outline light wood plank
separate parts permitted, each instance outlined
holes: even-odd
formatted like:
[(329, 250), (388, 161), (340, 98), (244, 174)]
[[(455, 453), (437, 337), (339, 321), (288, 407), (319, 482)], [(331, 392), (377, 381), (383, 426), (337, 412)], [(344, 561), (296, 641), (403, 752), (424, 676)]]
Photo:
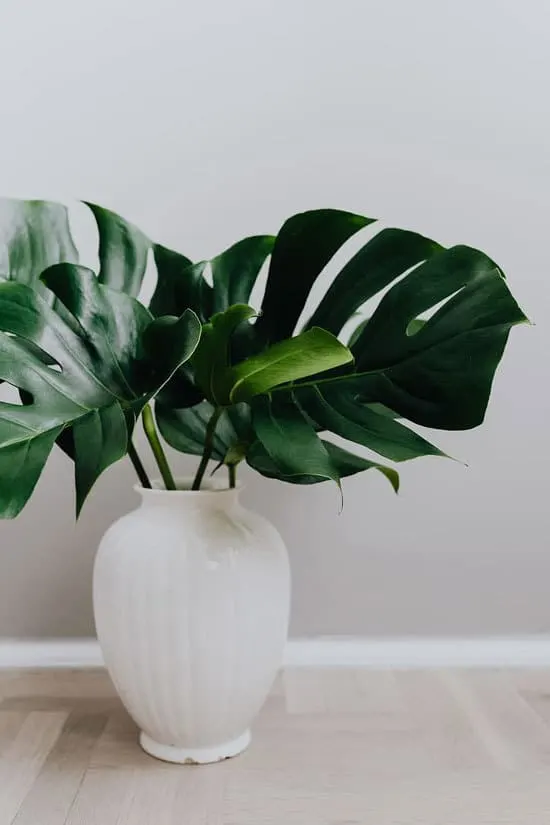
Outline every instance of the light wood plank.
[(65, 821), (87, 770), (92, 749), (105, 726), (108, 717), (101, 714), (73, 713), (68, 719), (57, 741), (50, 752), (30, 792), (24, 800), (14, 821), (14, 825), (62, 825)]
[(65, 712), (33, 712), (28, 715), (15, 738), (0, 757), (0, 824), (11, 825), (20, 807), (35, 781), (49, 753), (59, 736), (67, 717)]
[(22, 697), (33, 696), (80, 699), (85, 698), (93, 698), (97, 699), (116, 696), (116, 691), (105, 669), (95, 669), (79, 670), (62, 668), (51, 670), (46, 669), (32, 670), (0, 671), (0, 699), (7, 699), (11, 697)]
[(506, 774), (508, 782), (503, 780), (503, 774), (481, 773), (476, 778), (453, 775), (438, 779), (408, 780), (385, 782), (373, 781), (367, 776), (363, 777), (363, 786), (350, 793), (342, 793), (339, 786), (330, 785), (316, 791), (297, 791), (292, 787), (272, 786), (268, 779), (261, 788), (252, 785), (246, 793), (228, 798), (224, 825), (339, 825), (546, 825), (550, 808), (550, 791), (547, 774)]
[[(130, 808), (137, 786), (135, 771), (89, 770), (86, 774), (73, 805), (63, 825), (119, 825), (121, 819)], [(135, 825), (144, 825), (138, 819)]]
[(415, 732), (414, 737), (423, 743), (434, 762), (434, 771), (456, 771), (488, 768), (494, 764), (492, 755), (480, 739), (474, 725), (445, 683), (441, 674), (433, 671), (403, 671), (396, 674)]
[(16, 711), (28, 713), (32, 711), (65, 711), (69, 713), (74, 712), (84, 714), (102, 714), (106, 716), (122, 710), (123, 706), (119, 698), (115, 696), (101, 698), (79, 697), (63, 697), (36, 695), (27, 695), (19, 697), (14, 696), (4, 699), (0, 705), (0, 713), (8, 711)]
[(251, 748), (239, 757), (215, 766), (193, 768), (162, 764), (142, 752), (137, 744), (137, 728), (123, 709), (102, 672), (14, 674), (1, 680), (0, 729), (0, 825), (280, 825), (536, 825), (544, 825), (550, 809), (550, 672), (421, 671), (319, 670), (302, 669), (287, 673), (277, 682), (255, 726)]
[(541, 718), (517, 690), (508, 673), (501, 671), (474, 671), (468, 672), (445, 673), (446, 684), (476, 728), (478, 735), (492, 754), (497, 766), (511, 770), (517, 770), (532, 767), (550, 766), (550, 727)]
[(133, 825), (138, 822), (142, 825), (197, 825), (225, 825), (225, 792), (228, 775), (238, 768), (235, 761), (232, 765), (215, 765), (204, 768), (185, 770), (180, 767), (166, 766), (165, 770), (149, 771), (139, 771), (131, 802), (118, 819), (117, 825)]
[(104, 730), (91, 754), (90, 761), (90, 768), (96, 769), (111, 768), (124, 769), (149, 768), (160, 764), (141, 749), (138, 744), (138, 730), (135, 724), (125, 710), (121, 708), (110, 715)]
[(0, 756), (11, 743), (19, 731), (27, 715), (27, 711), (11, 711), (0, 709)]
[(297, 668), (286, 672), (284, 679), (287, 712), (291, 714), (348, 713), (392, 714), (404, 712), (402, 698), (393, 672), (389, 671), (330, 669)]
[(310, 668), (288, 669), (283, 675), (283, 682), (286, 701), (286, 709), (289, 714), (314, 714), (325, 713), (326, 709), (324, 685), (323, 680), (328, 672)]

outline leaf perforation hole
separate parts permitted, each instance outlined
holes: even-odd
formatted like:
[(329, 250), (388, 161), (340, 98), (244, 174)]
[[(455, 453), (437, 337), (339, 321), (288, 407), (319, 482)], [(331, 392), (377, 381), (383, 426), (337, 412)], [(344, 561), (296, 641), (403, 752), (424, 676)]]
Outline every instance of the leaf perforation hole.
[[(254, 308), (259, 314), (265, 293), (270, 262), (271, 260), (271, 255), (268, 255), (259, 272), (249, 297), (248, 304)], [(254, 324), (258, 319), (259, 315), (248, 320), (247, 323)]]
[(34, 404), (34, 398), (31, 393), (21, 389), (15, 384), (11, 382), (3, 380), (0, 384), (0, 403), (7, 404), (14, 406), (28, 406)]
[(329, 288), (339, 273), (355, 254), (383, 228), (383, 224), (377, 221), (362, 228), (349, 238), (339, 249), (318, 275), (309, 293), (295, 328), (294, 334), (301, 329), (313, 314), (321, 302)]

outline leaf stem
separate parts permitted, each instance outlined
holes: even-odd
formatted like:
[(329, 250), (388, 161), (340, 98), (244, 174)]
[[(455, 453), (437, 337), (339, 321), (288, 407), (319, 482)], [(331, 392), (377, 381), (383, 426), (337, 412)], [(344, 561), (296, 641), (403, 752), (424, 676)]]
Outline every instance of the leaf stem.
[(229, 486), (231, 490), (236, 487), (236, 464), (229, 464), (228, 466), (229, 482)]
[(204, 447), (202, 457), (195, 477), (191, 488), (194, 492), (200, 490), (201, 484), (213, 451), (213, 443), (216, 426), (223, 411), (224, 407), (216, 407), (208, 422), (206, 429)]
[(170, 468), (156, 429), (153, 413), (149, 404), (146, 404), (142, 413), (143, 426), (150, 445), (162, 477), (166, 490), (176, 490), (176, 484)]
[(151, 484), (144, 466), (131, 439), (128, 444), (128, 455), (136, 472), (140, 482), (144, 488), (151, 488)]

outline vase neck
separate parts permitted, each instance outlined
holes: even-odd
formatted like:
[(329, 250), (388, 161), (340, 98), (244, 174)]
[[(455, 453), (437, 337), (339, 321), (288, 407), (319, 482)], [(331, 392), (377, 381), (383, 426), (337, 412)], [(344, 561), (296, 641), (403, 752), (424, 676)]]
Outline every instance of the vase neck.
[(198, 510), (209, 511), (219, 510), (228, 511), (236, 507), (239, 503), (239, 496), (242, 488), (238, 487), (230, 489), (224, 484), (211, 479), (203, 483), (200, 491), (191, 491), (192, 479), (185, 478), (176, 480), (177, 490), (167, 490), (162, 487), (160, 482), (155, 481), (152, 488), (145, 488), (138, 485), (134, 488), (142, 496), (141, 507), (147, 509), (157, 507), (176, 509), (180, 511), (194, 511)]

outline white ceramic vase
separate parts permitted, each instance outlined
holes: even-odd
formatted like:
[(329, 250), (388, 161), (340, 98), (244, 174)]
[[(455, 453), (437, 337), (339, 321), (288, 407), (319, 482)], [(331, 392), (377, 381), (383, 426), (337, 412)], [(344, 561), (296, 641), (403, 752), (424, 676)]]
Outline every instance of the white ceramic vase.
[[(218, 489), (213, 486), (199, 492), (137, 488), (142, 497), (141, 506), (112, 525), (99, 546), (94, 573), (94, 609), (98, 636), (109, 673), (127, 709), (141, 730), (140, 744), (149, 754), (167, 761), (181, 763), (209, 763), (233, 756), (245, 749), (250, 741), (249, 726), (264, 702), (280, 666), (287, 634), (290, 593), (290, 579), (287, 553), (281, 537), (267, 520), (241, 507), (238, 489)], [(178, 486), (189, 487), (184, 479)]]

